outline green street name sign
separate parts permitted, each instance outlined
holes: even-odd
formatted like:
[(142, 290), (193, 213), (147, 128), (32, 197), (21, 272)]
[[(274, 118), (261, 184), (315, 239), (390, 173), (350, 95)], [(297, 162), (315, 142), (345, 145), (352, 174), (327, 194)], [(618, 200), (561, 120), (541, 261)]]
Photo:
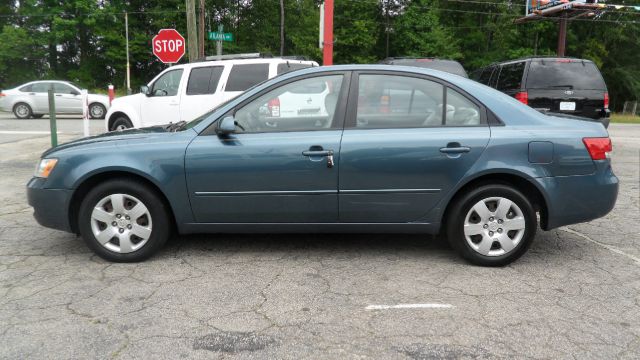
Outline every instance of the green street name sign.
[(232, 33), (212, 32), (208, 32), (208, 39), (210, 40), (221, 41), (225, 41), (229, 42), (233, 41), (233, 35)]

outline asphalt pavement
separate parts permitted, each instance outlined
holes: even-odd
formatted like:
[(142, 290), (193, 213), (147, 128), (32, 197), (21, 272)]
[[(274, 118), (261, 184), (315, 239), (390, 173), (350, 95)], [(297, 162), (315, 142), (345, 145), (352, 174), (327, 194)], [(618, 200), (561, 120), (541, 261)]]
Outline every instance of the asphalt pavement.
[[(40, 153), (50, 145), (48, 135), (10, 133), (14, 131), (46, 131), (48, 120), (15, 121), (0, 116), (0, 330), (0, 358), (140, 358), (365, 359), (466, 359), (521, 358), (636, 359), (640, 357), (640, 212), (639, 208), (640, 126), (611, 124), (610, 131), (614, 143), (613, 166), (622, 184), (616, 208), (604, 218), (547, 232), (540, 231), (530, 251), (514, 264), (503, 268), (485, 268), (468, 265), (455, 254), (444, 239), (418, 235), (304, 235), (218, 235), (178, 237), (156, 256), (140, 264), (112, 264), (95, 257), (77, 236), (37, 226), (26, 200), (24, 186), (31, 176)], [(61, 142), (82, 135), (80, 119), (67, 119), (59, 124)], [(101, 130), (101, 121), (91, 121), (97, 132)]]

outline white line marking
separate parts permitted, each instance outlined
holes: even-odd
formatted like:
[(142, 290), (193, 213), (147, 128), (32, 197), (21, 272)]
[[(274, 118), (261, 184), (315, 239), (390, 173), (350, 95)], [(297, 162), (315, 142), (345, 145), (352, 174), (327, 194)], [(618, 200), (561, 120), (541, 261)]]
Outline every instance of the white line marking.
[(614, 247), (600, 242), (590, 238), (590, 237), (579, 232), (575, 230), (565, 227), (558, 229), (566, 232), (573, 234), (591, 242), (600, 246), (610, 251), (615, 253), (626, 257), (632, 260), (637, 264), (640, 265), (640, 258), (634, 256), (626, 253)]
[(454, 306), (450, 304), (427, 303), (425, 304), (408, 304), (386, 305), (369, 305), (364, 309), (369, 310), (376, 310), (397, 309), (403, 309), (426, 308), (453, 308)]
[[(0, 134), (23, 134), (27, 135), (32, 134), (50, 134), (50, 131), (0, 131)], [(57, 134), (61, 134), (64, 132), (58, 131)]]

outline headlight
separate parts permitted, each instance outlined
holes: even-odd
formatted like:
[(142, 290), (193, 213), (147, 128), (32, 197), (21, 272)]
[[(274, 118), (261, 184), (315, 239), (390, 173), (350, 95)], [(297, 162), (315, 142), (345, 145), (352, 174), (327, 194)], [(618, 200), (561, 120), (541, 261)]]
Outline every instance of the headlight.
[(41, 160), (36, 169), (34, 176), (36, 177), (47, 178), (51, 172), (54, 168), (58, 161), (57, 159), (41, 159)]

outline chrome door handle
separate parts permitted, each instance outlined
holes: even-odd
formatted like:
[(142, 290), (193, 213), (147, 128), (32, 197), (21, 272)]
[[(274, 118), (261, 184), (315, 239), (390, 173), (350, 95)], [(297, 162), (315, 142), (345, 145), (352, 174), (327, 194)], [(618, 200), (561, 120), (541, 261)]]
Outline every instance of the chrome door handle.
[(471, 152), (469, 151), (472, 150), (468, 147), (462, 146), (458, 147), (446, 147), (440, 148), (440, 152), (442, 153), (449, 154), (458, 154)]
[(312, 156), (316, 157), (319, 156), (333, 156), (333, 150), (308, 150), (301, 153), (305, 156), (313, 157)]

